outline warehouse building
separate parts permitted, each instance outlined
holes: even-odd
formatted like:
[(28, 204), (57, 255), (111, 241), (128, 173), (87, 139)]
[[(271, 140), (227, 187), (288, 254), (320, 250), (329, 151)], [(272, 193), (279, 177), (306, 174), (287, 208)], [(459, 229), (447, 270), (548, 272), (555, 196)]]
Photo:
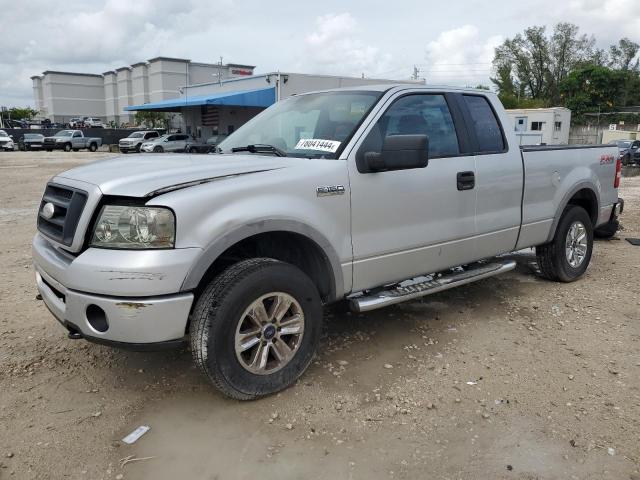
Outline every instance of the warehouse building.
[[(293, 95), (312, 91), (346, 87), (362, 86), (378, 84), (398, 84), (399, 80), (378, 79), (293, 73), (273, 72), (269, 73), (189, 85), (183, 88), (179, 98), (148, 102), (125, 107), (126, 111), (131, 112), (145, 110), (150, 111), (179, 113), (180, 129), (196, 138), (205, 139), (213, 135), (221, 134), (228, 135), (266, 108), (278, 101)], [(408, 81), (404, 80), (400, 83), (423, 83), (423, 81)]]
[(32, 77), (35, 105), (41, 116), (57, 123), (65, 123), (74, 117), (99, 117), (106, 123), (113, 122), (118, 125), (133, 123), (133, 113), (124, 109), (128, 106), (177, 98), (181, 95), (180, 90), (186, 85), (207, 83), (213, 80), (220, 81), (232, 78), (249, 76), (253, 74), (254, 66), (235, 64), (216, 64), (193, 62), (187, 59), (157, 57), (148, 60), (99, 74), (66, 72), (49, 70)]

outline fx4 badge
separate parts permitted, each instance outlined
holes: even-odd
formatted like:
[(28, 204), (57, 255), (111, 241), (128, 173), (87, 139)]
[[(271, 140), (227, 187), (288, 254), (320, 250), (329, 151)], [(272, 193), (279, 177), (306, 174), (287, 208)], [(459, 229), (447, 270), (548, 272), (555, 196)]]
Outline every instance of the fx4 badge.
[(345, 187), (342, 185), (335, 185), (331, 186), (325, 186), (317, 187), (316, 192), (318, 197), (337, 195), (343, 195), (345, 192)]

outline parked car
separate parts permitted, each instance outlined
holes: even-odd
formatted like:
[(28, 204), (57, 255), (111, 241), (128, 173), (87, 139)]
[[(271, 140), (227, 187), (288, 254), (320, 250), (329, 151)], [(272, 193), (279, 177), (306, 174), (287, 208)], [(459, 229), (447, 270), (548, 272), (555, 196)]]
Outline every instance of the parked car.
[(28, 133), (20, 137), (18, 141), (18, 149), (24, 151), (33, 150), (38, 149), (39, 150), (44, 148), (44, 135), (40, 134)]
[(592, 257), (593, 229), (617, 217), (621, 203), (617, 195), (622, 169), (616, 146), (537, 146), (520, 148), (507, 113), (494, 93), (482, 90), (404, 85), (371, 86), (301, 94), (279, 101), (220, 143), (219, 152), (191, 163), (176, 155), (113, 159), (83, 165), (55, 176), (46, 187), (38, 212), (38, 229), (32, 248), (38, 290), (48, 308), (72, 336), (114, 346), (147, 349), (182, 345), (188, 338), (195, 363), (217, 388), (234, 399), (253, 399), (282, 390), (295, 382), (311, 364), (322, 333), (322, 305), (345, 299), (355, 312), (365, 312), (514, 270), (515, 261), (500, 254), (534, 246), (542, 278), (569, 283), (583, 277)]
[(100, 118), (90, 117), (84, 117), (83, 122), (84, 126), (88, 128), (104, 128), (104, 124)]
[(84, 123), (81, 117), (74, 117), (69, 120), (68, 124), (69, 128), (75, 129), (82, 128), (84, 127)]
[(157, 153), (168, 152), (179, 152), (184, 151), (189, 136), (185, 134), (167, 134), (160, 137), (152, 139), (141, 144), (140, 152), (153, 152)]
[(215, 135), (210, 137), (204, 142), (199, 141), (191, 138), (187, 141), (184, 151), (190, 153), (208, 153), (215, 152), (217, 145), (225, 139), (227, 135)]
[(13, 136), (9, 135), (5, 130), (0, 130), (0, 150), (11, 151), (15, 150), (14, 149), (14, 145)]
[(50, 151), (57, 149), (62, 149), (68, 152), (72, 150), (77, 151), (81, 149), (87, 149), (94, 153), (102, 143), (102, 139), (98, 137), (85, 137), (81, 130), (63, 130), (58, 132), (53, 137), (45, 137), (43, 142), (45, 150)]
[(618, 155), (622, 162), (624, 166), (629, 165), (635, 163), (640, 165), (640, 140), (618, 139), (620, 140), (614, 140), (609, 143), (611, 145), (616, 145), (618, 149)]
[(141, 147), (143, 143), (159, 137), (159, 133), (156, 131), (136, 131), (131, 133), (128, 137), (124, 138), (119, 141), (119, 150), (123, 153), (127, 153), (132, 151), (139, 152)]

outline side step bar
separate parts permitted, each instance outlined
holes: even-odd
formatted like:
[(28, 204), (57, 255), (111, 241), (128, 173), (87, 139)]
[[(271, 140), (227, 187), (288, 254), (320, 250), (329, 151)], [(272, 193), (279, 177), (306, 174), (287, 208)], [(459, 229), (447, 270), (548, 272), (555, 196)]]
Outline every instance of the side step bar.
[(445, 273), (420, 277), (416, 279), (404, 281), (394, 288), (389, 289), (350, 298), (350, 308), (356, 312), (364, 312), (410, 300), (470, 283), (513, 270), (517, 263), (513, 260), (501, 262), (481, 263), (472, 264), (464, 268), (460, 267)]

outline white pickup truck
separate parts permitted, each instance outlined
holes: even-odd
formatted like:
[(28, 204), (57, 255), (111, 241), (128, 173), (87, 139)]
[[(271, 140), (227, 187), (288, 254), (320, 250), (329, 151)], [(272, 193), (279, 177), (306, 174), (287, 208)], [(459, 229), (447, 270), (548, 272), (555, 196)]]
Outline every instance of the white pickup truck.
[(623, 205), (617, 194), (621, 171), (616, 146), (520, 148), (497, 96), (485, 91), (386, 85), (310, 93), (287, 98), (264, 111), (220, 144), (218, 153), (205, 156), (155, 155), (128, 156), (81, 166), (55, 176), (46, 187), (38, 212), (38, 231), (32, 243), (37, 285), (47, 307), (69, 332), (69, 336), (120, 347), (153, 348), (190, 344), (195, 362), (221, 391), (236, 399), (253, 399), (291, 386), (310, 364), (320, 337), (323, 305), (345, 299), (355, 311), (368, 311), (495, 275), (514, 268), (514, 262), (498, 255), (535, 246), (542, 277), (568, 283), (584, 275), (592, 255), (594, 228), (614, 223)]

